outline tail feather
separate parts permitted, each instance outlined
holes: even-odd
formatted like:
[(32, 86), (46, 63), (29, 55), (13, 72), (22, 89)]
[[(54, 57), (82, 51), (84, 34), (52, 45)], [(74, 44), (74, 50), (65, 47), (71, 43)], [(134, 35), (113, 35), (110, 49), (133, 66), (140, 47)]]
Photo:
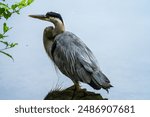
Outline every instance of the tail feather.
[(101, 88), (101, 86), (97, 85), (92, 79), (91, 82), (89, 84), (90, 86), (97, 90), (100, 90)]
[(89, 84), (90, 86), (97, 90), (101, 89), (102, 88), (106, 90), (108, 93), (109, 91), (107, 90), (111, 88), (112, 87), (113, 87), (110, 83), (109, 79), (102, 73), (100, 72), (96, 74), (93, 74), (93, 77), (90, 83)]

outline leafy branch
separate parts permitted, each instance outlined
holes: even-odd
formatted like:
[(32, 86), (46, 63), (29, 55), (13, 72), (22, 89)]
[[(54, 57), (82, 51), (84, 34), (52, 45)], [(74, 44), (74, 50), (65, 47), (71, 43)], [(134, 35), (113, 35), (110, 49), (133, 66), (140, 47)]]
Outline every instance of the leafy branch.
[(14, 43), (6, 41), (7, 36), (8, 38), (7, 32), (11, 30), (13, 28), (8, 27), (7, 23), (5, 22), (14, 14), (20, 14), (20, 10), (24, 8), (25, 7), (29, 6), (34, 0), (22, 0), (19, 2), (15, 3), (11, 5), (7, 4), (6, 1), (7, 0), (2, 0), (2, 2), (0, 2), (0, 19), (1, 21), (3, 17), (4, 20), (6, 20), (3, 24), (2, 29), (3, 27), (3, 31), (4, 32), (0, 33), (0, 43), (5, 46), (2, 48), (0, 48), (0, 53), (1, 53), (11, 58), (12, 59), (14, 58), (9, 54), (6, 52), (4, 51), (6, 50), (14, 47), (19, 44), (12, 42)]

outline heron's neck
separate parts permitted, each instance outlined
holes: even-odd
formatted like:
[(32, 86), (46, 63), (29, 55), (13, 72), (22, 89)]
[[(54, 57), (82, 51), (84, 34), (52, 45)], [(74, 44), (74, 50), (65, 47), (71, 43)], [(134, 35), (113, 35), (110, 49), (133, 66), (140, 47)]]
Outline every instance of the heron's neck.
[(65, 27), (63, 23), (57, 22), (54, 23), (55, 27), (53, 31), (54, 31), (53, 34), (53, 36), (55, 36), (59, 34), (64, 32), (65, 31)]

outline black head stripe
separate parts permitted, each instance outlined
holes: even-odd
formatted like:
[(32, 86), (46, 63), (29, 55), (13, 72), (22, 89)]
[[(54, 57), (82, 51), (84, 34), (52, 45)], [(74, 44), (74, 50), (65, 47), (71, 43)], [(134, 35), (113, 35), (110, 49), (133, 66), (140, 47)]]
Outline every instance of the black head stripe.
[(46, 16), (48, 17), (51, 16), (49, 17), (54, 17), (59, 19), (63, 22), (61, 23), (64, 23), (62, 18), (60, 14), (53, 12), (47, 12)]

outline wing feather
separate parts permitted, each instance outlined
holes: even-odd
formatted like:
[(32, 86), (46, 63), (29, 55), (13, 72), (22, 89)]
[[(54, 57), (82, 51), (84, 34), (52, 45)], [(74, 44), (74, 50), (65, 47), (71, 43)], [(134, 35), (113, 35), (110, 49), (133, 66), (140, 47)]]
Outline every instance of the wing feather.
[(76, 36), (73, 33), (69, 32), (65, 32), (55, 37), (54, 46), (55, 44), (55, 50), (53, 50), (53, 60), (54, 62), (60, 70), (61, 72), (67, 76), (72, 79), (73, 82), (81, 81), (82, 82), (90, 84), (92, 80), (92, 83), (97, 86), (97, 89), (100, 89), (104, 83), (109, 83), (109, 80), (103, 76), (102, 78), (101, 73), (101, 72), (97, 64), (97, 60), (95, 58), (93, 54), (87, 46)]

